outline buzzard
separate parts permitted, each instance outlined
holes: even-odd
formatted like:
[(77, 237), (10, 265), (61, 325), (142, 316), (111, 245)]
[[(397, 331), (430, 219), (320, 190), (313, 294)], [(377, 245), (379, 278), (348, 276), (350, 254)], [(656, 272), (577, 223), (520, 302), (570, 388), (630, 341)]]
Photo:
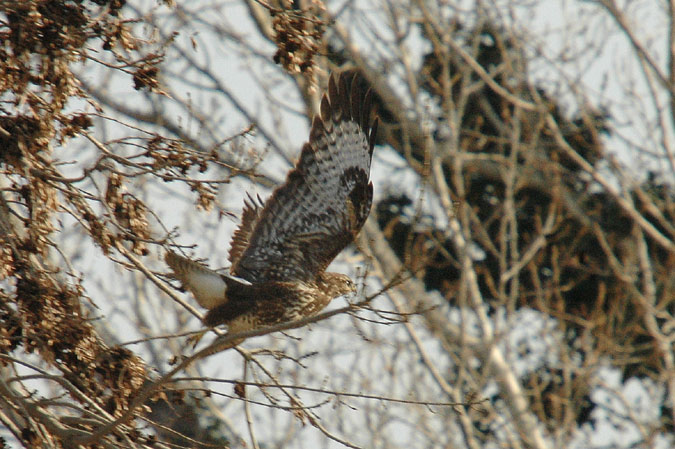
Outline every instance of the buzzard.
[(345, 71), (337, 77), (333, 75), (329, 80), (328, 93), (322, 97), (320, 115), (313, 118), (308, 144), (304, 144), (298, 161), (282, 185), (277, 188), (266, 202), (249, 195), (245, 202), (240, 226), (233, 235), (229, 257), (231, 264), (228, 274), (220, 274), (197, 262), (185, 258), (169, 251), (164, 258), (176, 277), (193, 294), (200, 305), (209, 309), (203, 320), (208, 327), (226, 323), (230, 332), (235, 333), (295, 320), (318, 313), (335, 297), (355, 292), (354, 283), (345, 275), (324, 271), (333, 259), (353, 240), (364, 224), (371, 208), (373, 189), (369, 176), (378, 118), (371, 119), (371, 91), (355, 71)]

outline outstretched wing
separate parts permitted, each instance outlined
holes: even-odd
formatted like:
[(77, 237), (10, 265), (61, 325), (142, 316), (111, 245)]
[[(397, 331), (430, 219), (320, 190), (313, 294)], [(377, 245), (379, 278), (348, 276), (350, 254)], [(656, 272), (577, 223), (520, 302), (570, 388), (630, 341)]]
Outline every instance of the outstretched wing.
[(241, 226), (235, 234), (231, 254), (231, 273), (252, 282), (300, 280), (305, 281), (313, 280), (354, 238), (364, 224), (372, 204), (372, 185), (369, 181), (370, 166), (377, 126), (377, 118), (371, 123), (371, 90), (363, 87), (364, 81), (353, 71), (342, 72), (337, 80), (331, 76), (328, 92), (322, 99), (320, 116), (314, 118), (309, 140), (303, 147), (300, 158), (283, 185), (276, 189), (261, 210), (252, 199), (246, 206)]
[(253, 198), (249, 194), (244, 200), (244, 206), (241, 218), (241, 222), (238, 228), (234, 233), (231, 242), (231, 246), (229, 254), (229, 259), (232, 266), (234, 266), (250, 243), (251, 235), (263, 209), (263, 203), (259, 196)]

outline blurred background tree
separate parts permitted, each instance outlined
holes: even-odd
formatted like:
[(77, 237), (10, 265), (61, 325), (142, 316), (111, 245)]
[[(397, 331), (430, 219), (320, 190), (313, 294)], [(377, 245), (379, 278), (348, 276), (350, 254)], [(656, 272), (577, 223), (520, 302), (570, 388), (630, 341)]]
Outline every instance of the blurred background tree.
[[(501, 2), (257, 0), (210, 2), (7, 0), (0, 2), (0, 346), (0, 436), (8, 447), (468, 447), (473, 448), (672, 447), (675, 416), (675, 149), (672, 142), (675, 113), (675, 8), (671, 2)], [(240, 346), (184, 367), (179, 363), (210, 342), (206, 337), (196, 350), (190, 336), (202, 329), (192, 300), (171, 285), (161, 257), (169, 246), (223, 267), (246, 191), (266, 196), (282, 180), (301, 147), (331, 72), (357, 66), (376, 92), (381, 125), (373, 166), (376, 201), (358, 243), (341, 255), (333, 266), (359, 280), (362, 297), (374, 296), (369, 307), (343, 313), (300, 328), (252, 338)], [(340, 298), (330, 308), (346, 306)]]

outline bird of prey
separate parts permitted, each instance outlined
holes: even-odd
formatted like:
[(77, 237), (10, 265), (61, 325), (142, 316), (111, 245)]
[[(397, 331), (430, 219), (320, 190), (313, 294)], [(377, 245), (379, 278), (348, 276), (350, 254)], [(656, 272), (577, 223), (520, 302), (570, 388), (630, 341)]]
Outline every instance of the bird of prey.
[(282, 185), (277, 188), (266, 202), (249, 195), (245, 202), (240, 226), (233, 235), (229, 257), (231, 264), (228, 274), (220, 274), (199, 263), (169, 251), (165, 258), (175, 277), (193, 294), (200, 305), (209, 309), (203, 320), (208, 327), (226, 323), (231, 334), (295, 320), (318, 313), (334, 298), (355, 292), (354, 284), (348, 276), (324, 271), (333, 259), (353, 240), (363, 226), (371, 208), (373, 187), (369, 180), (370, 168), (377, 127), (377, 117), (371, 118), (372, 91), (365, 86), (365, 80), (354, 71), (346, 71), (337, 76), (331, 76), (327, 92), (321, 100), (320, 114), (313, 119), (308, 143), (304, 144), (299, 159)]

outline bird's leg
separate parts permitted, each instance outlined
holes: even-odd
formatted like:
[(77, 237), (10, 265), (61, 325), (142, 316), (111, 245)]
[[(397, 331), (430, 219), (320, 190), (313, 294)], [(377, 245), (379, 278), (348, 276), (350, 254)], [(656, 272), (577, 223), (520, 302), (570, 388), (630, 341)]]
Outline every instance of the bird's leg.
[(192, 350), (194, 350), (198, 344), (207, 332), (213, 328), (206, 328), (192, 335), (187, 339), (187, 343), (192, 345)]

